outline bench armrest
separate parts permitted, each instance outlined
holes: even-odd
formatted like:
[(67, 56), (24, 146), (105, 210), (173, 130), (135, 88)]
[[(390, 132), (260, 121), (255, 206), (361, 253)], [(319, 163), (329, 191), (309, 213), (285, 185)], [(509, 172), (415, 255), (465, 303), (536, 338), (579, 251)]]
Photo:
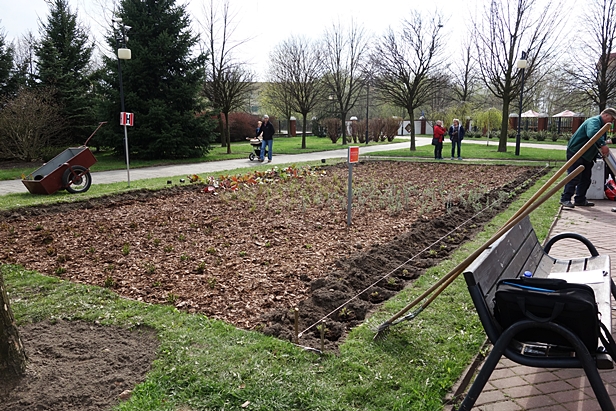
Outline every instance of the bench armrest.
[(549, 239), (545, 245), (544, 248), (545, 253), (548, 254), (554, 244), (558, 241), (564, 239), (574, 239), (579, 241), (583, 243), (588, 249), (591, 254), (591, 256), (595, 257), (599, 255), (598, 251), (596, 249), (592, 243), (585, 237), (577, 233), (561, 233)]

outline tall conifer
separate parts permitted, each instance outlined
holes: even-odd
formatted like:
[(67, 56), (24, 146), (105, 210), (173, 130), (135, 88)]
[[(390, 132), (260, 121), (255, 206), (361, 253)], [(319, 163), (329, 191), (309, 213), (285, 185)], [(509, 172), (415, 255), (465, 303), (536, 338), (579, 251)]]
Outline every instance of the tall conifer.
[(49, 0), (50, 13), (46, 22), (41, 22), (40, 31), (41, 39), (35, 49), (37, 60), (38, 77), (42, 86), (52, 87), (55, 91), (55, 99), (61, 107), (62, 113), (67, 125), (64, 135), (67, 144), (83, 143), (96, 125), (94, 114), (95, 103), (90, 80), (90, 66), (93, 49), (93, 43), (89, 38), (87, 29), (80, 25), (77, 20), (77, 15), (71, 11), (67, 0)]
[(101, 137), (105, 137), (105, 143), (115, 148), (119, 152), (123, 151), (123, 133), (118, 126), (120, 103), (117, 58), (115, 54), (118, 47), (124, 46), (119, 24), (130, 27), (126, 47), (131, 49), (131, 60), (121, 60), (122, 68), (123, 88), (125, 99), (125, 111), (134, 113), (135, 123), (128, 131), (129, 148), (131, 157), (151, 159), (160, 158), (177, 158), (198, 157), (207, 152), (213, 127), (208, 115), (203, 115), (203, 103), (199, 93), (203, 83), (204, 55), (193, 52), (199, 37), (192, 34), (185, 6), (176, 4), (174, 0), (123, 0), (116, 15), (123, 21), (115, 24), (112, 36), (107, 39), (114, 52), (114, 57), (105, 59), (106, 67), (104, 82), (109, 86), (106, 113), (116, 126), (108, 129)]

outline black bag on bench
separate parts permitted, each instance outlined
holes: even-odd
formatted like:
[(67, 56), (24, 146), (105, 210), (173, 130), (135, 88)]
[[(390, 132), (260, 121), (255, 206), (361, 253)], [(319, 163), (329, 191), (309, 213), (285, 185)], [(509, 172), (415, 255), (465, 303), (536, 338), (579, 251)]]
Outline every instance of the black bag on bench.
[[(585, 284), (568, 283), (561, 279), (522, 278), (501, 280), (498, 284), (495, 295), (494, 316), (497, 321), (504, 329), (521, 320), (529, 319), (540, 323), (553, 322), (567, 328), (579, 337), (591, 354), (597, 352), (601, 324), (598, 310), (593, 289)], [(516, 335), (516, 340), (525, 343), (539, 343), (548, 344), (565, 348), (571, 345), (566, 339), (557, 333), (547, 329), (534, 328), (524, 330)]]

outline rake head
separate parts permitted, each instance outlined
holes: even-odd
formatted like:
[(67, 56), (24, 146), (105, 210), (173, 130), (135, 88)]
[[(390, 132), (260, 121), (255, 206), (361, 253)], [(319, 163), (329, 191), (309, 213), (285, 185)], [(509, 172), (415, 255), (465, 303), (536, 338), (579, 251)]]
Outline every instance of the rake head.
[(390, 331), (390, 327), (404, 321), (411, 320), (420, 314), (423, 310), (425, 306), (422, 306), (418, 309), (408, 314), (393, 321), (389, 320), (383, 323), (378, 327), (374, 336), (372, 340), (378, 341), (382, 340), (386, 338)]
[(389, 328), (392, 324), (388, 322), (385, 322), (379, 326), (373, 338), (374, 341), (379, 341), (385, 339), (388, 334), (389, 334), (390, 330)]

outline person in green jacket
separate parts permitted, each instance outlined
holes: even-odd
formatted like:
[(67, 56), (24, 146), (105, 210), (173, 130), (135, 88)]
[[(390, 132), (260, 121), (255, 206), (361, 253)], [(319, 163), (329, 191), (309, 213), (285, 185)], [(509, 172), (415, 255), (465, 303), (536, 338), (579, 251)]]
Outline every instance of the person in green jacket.
[[(606, 139), (604, 134), (599, 140), (580, 157), (567, 171), (569, 173), (573, 172), (578, 166), (583, 165), (584, 169), (581, 173), (564, 186), (564, 190), (561, 196), (560, 203), (564, 208), (573, 208), (576, 206), (594, 206), (594, 204), (586, 199), (586, 194), (591, 184), (592, 168), (596, 158), (599, 153), (603, 156), (609, 155), (609, 149), (605, 143), (613, 143), (610, 139)], [(612, 108), (607, 108), (602, 111), (600, 115), (588, 118), (582, 124), (572, 136), (567, 145), (567, 161), (575, 155), (606, 123), (610, 123), (616, 121), (616, 109)], [(575, 197), (572, 203), (572, 198), (575, 194)]]

